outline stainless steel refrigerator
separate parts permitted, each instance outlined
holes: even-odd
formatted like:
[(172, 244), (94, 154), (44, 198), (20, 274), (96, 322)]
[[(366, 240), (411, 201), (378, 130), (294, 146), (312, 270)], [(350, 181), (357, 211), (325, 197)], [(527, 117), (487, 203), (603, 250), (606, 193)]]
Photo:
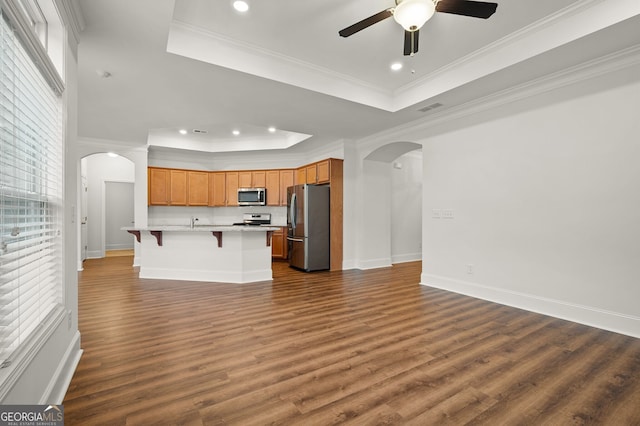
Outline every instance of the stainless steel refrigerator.
[(289, 262), (290, 266), (307, 271), (330, 269), (330, 209), (329, 186), (302, 184), (287, 188), (287, 240), (289, 251)]

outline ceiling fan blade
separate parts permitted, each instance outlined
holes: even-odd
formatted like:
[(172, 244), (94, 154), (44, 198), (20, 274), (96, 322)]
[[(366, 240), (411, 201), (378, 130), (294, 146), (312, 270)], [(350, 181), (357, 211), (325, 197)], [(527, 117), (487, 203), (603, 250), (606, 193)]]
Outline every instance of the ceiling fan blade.
[(419, 29), (413, 32), (405, 31), (404, 36), (404, 56), (411, 56), (418, 52)]
[(339, 31), (339, 35), (343, 37), (348, 37), (374, 24), (392, 16), (393, 12), (392, 13), (393, 8), (389, 8), (365, 19), (354, 24)]
[(486, 19), (494, 14), (498, 5), (495, 3), (464, 0), (442, 0), (437, 3), (436, 8), (437, 12), (454, 14), (478, 18)]

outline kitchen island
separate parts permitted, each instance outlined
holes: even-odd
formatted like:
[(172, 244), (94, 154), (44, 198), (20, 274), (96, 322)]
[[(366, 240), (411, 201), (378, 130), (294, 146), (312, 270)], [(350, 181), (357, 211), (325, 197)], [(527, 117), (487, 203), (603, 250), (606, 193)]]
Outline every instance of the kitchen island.
[(227, 226), (205, 225), (197, 226), (160, 225), (141, 228), (121, 228), (134, 235), (141, 246), (139, 278), (238, 283), (245, 283), (272, 280), (271, 260), (271, 241), (272, 233), (280, 228), (269, 226)]

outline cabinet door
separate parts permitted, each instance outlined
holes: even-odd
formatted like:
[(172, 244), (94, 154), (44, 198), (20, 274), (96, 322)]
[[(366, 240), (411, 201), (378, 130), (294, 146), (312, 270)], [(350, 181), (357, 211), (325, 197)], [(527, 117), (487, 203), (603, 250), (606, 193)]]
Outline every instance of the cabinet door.
[(226, 172), (209, 172), (209, 206), (226, 206)]
[(296, 170), (295, 179), (295, 184), (302, 184), (307, 183), (307, 172), (306, 167), (302, 167)]
[(152, 168), (148, 168), (148, 205), (169, 205), (169, 185), (170, 177), (168, 169)]
[(310, 184), (314, 184), (317, 183), (317, 171), (316, 164), (314, 164), (306, 167), (306, 183)]
[(262, 170), (260, 171), (253, 171), (252, 174), (252, 178), (251, 187), (256, 188), (265, 188), (266, 186), (266, 171)]
[(272, 237), (271, 245), (272, 249), (272, 258), (281, 259), (286, 259), (286, 246), (285, 241), (286, 243), (284, 228), (280, 228), (280, 230), (273, 232)]
[(330, 162), (329, 160), (325, 160), (316, 164), (317, 176), (317, 183), (326, 183), (330, 182)]
[(192, 171), (188, 171), (188, 205), (193, 206), (207, 206), (209, 203), (209, 172)]
[(239, 188), (249, 188), (253, 187), (252, 180), (252, 172), (250, 171), (242, 171), (237, 173), (238, 175), (238, 182), (237, 184)]
[(187, 205), (187, 170), (170, 170), (170, 190), (169, 205), (178, 205), (183, 206)]
[(270, 170), (265, 172), (266, 178), (265, 186), (266, 190), (267, 201), (267, 205), (272, 206), (276, 206), (280, 205), (280, 170)]
[(279, 203), (280, 206), (287, 206), (287, 188), (294, 185), (294, 170), (280, 170), (279, 174), (280, 176), (280, 187), (279, 194), (280, 198)]
[(227, 172), (225, 177), (226, 179), (226, 206), (237, 206), (238, 204), (237, 194), (239, 179), (239, 172)]

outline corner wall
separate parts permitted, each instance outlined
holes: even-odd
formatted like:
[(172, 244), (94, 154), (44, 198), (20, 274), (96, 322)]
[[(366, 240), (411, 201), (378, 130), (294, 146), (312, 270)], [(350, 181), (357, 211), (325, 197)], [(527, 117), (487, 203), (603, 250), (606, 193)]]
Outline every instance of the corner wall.
[[(424, 140), (423, 237), (423, 284), (441, 288), (634, 336), (640, 337), (640, 270), (636, 267), (640, 254), (640, 119), (640, 79), (637, 66), (598, 78), (495, 110), (488, 120), (469, 119), (470, 125), (458, 120), (456, 128)], [(432, 218), (433, 209), (453, 210), (454, 219)]]

